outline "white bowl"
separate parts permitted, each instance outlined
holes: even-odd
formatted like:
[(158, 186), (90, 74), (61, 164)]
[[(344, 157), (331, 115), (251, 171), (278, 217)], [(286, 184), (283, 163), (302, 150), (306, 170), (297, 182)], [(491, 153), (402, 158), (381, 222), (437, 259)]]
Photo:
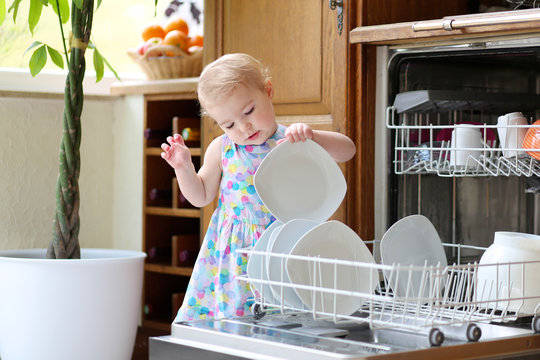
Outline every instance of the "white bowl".
[[(268, 281), (266, 261), (266, 255), (251, 254), (248, 260), (247, 267), (247, 274), (248, 278), (252, 279)], [(269, 226), (263, 232), (253, 248), (254, 251), (265, 252), (267, 251), (268, 246), (272, 233), (280, 228), (283, 224), (278, 219)], [(271, 303), (275, 303), (270, 286), (266, 283), (251, 282), (251, 284), (265, 301)]]
[[(376, 267), (340, 265), (335, 266), (331, 263), (317, 262), (289, 258), (286, 263), (287, 272), (291, 283), (306, 286), (312, 286), (360, 293), (370, 295), (378, 284), (378, 271)], [(317, 258), (333, 259), (374, 264), (375, 261), (370, 251), (359, 236), (351, 229), (339, 221), (327, 221), (313, 228), (302, 237), (290, 251), (290, 255), (303, 256)], [(350, 315), (360, 308), (365, 298), (358, 294), (354, 295), (339, 294), (335, 298), (333, 293), (295, 287), (295, 291), (308, 309), (334, 314)]]
[[(407, 267), (411, 265), (414, 267), (433, 266), (438, 266), (443, 267), (447, 266), (447, 261), (443, 246), (439, 236), (433, 224), (424, 215), (411, 215), (398, 221), (391, 226), (382, 237), (380, 246), (381, 258), (381, 262), (386, 265), (399, 265), (400, 271), (394, 271), (391, 276), (389, 272), (385, 272), (389, 285), (393, 290), (396, 296), (403, 297), (428, 297), (430, 294), (430, 287), (438, 286), (435, 284), (424, 283), (423, 291), (421, 291), (423, 270), (420, 269), (409, 272)], [(408, 290), (407, 289), (409, 282), (410, 277), (410, 286)]]
[[(479, 300), (486, 302), (481, 306), (501, 310), (505, 310), (518, 313), (533, 314), (540, 300), (540, 283), (537, 278), (540, 271), (540, 236), (531, 234), (515, 232), (495, 232), (494, 243), (486, 250), (481, 258), (478, 269), (477, 292)], [(525, 297), (532, 297), (529, 299), (522, 299)]]
[[(271, 254), (289, 254), (291, 249), (302, 236), (318, 224), (318, 222), (302, 219), (294, 219), (282, 225), (279, 231), (276, 231), (276, 235), (271, 237), (268, 247), (267, 272), (269, 280), (285, 284), (291, 284), (285, 267), (286, 261), (285, 257), (272, 256)], [(303, 309), (303, 303), (292, 287), (284, 286), (276, 284), (270, 284), (271, 291), (279, 306), (283, 300), (284, 305), (299, 309)]]
[(281, 143), (268, 154), (261, 163), (254, 177), (254, 184), (257, 192), (264, 204), (275, 217), (284, 223), (293, 219), (301, 218), (324, 222), (334, 213), (341, 203), (345, 195), (347, 187), (342, 171), (326, 150), (312, 140), (302, 142), (292, 143), (288, 141)]

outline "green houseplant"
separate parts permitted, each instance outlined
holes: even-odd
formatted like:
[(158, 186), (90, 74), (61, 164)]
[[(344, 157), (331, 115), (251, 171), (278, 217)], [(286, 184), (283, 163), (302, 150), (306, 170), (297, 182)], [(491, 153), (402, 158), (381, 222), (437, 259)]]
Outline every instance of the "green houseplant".
[[(139, 319), (142, 288), (142, 275), (145, 254), (141, 252), (107, 249), (81, 249), (78, 238), (79, 228), (79, 185), (81, 130), (81, 115), (84, 101), (83, 84), (86, 69), (85, 54), (89, 48), (93, 50), (93, 59), (98, 81), (103, 77), (104, 67), (109, 65), (90, 41), (93, 17), (102, 0), (85, 0), (29, 0), (28, 25), (33, 34), (44, 10), (53, 10), (57, 15), (63, 47), (60, 52), (46, 44), (35, 41), (26, 51), (32, 53), (29, 64), (30, 72), (34, 76), (40, 72), (49, 57), (59, 67), (64, 68), (64, 57), (67, 68), (64, 97), (63, 124), (59, 160), (59, 171), (56, 188), (56, 210), (54, 216), (53, 236), (48, 249), (10, 250), (0, 251), (0, 356), (2, 360), (23, 359), (130, 359)], [(16, 22), (22, 0), (13, 0), (8, 9), (5, 0), (0, 0), (0, 27), (11, 16)], [(69, 20), (71, 25), (68, 37), (64, 29)]]
[[(79, 189), (78, 182), (80, 170), (81, 118), (84, 98), (83, 83), (86, 67), (85, 55), (87, 48), (93, 48), (93, 58), (97, 81), (101, 80), (106, 65), (113, 70), (90, 41), (93, 17), (101, 2), (100, 0), (95, 4), (93, 0), (72, 0), (71, 7), (67, 0), (30, 0), (30, 6), (28, 14), (28, 23), (29, 29), (33, 34), (40, 19), (43, 10), (47, 8), (52, 9), (58, 17), (59, 23), (59, 31), (62, 38), (63, 51), (68, 71), (66, 76), (63, 119), (63, 132), (60, 146), (59, 171), (56, 188), (56, 209), (53, 222), (53, 236), (47, 252), (47, 257), (63, 259), (70, 258), (80, 258), (80, 247), (78, 239), (79, 227)], [(46, 64), (47, 56), (60, 68), (64, 68), (64, 62), (63, 57), (59, 51), (46, 44), (36, 41), (26, 51), (32, 51), (29, 63), (29, 68), (32, 76), (36, 76)], [(5, 21), (8, 15), (12, 15), (13, 21), (17, 21), (21, 0), (14, 0), (6, 10), (6, 0), (0, 0), (0, 26)], [(64, 25), (71, 21), (70, 35), (67, 39)]]

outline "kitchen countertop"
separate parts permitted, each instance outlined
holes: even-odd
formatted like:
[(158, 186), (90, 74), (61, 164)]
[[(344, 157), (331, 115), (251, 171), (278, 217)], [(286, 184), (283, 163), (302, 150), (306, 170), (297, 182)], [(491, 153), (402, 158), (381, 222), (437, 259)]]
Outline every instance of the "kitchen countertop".
[(110, 90), (111, 95), (126, 95), (149, 94), (178, 93), (191, 93), (195, 94), (197, 89), (198, 77), (191, 77), (187, 78), (166, 79), (160, 80), (144, 80), (136, 81), (116, 82), (111, 85)]

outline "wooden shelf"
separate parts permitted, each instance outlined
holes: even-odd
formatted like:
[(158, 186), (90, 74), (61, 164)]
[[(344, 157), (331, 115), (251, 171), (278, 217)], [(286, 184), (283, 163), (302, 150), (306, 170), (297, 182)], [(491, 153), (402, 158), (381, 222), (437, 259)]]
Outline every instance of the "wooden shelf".
[(162, 207), (145, 207), (145, 214), (150, 215), (172, 216), (175, 217), (200, 218), (200, 209), (196, 208), (190, 209), (177, 209)]
[(156, 264), (146, 263), (144, 266), (145, 271), (165, 274), (185, 276), (191, 276), (192, 272), (192, 267), (175, 267), (168, 265)]
[[(176, 314), (179, 304), (173, 300), (174, 295), (185, 293), (191, 275), (193, 270), (192, 266), (178, 266), (176, 253), (182, 250), (199, 251), (202, 210), (194, 207), (179, 207), (184, 204), (181, 200), (173, 169), (160, 156), (162, 152), (160, 137), (144, 140), (143, 147), (143, 249), (171, 247), (171, 256), (145, 260), (144, 272), (143, 304), (151, 304), (154, 310), (143, 316), (143, 323), (146, 327), (170, 331), (170, 325)], [(143, 91), (145, 108), (144, 128), (178, 132), (178, 128), (191, 127), (201, 129), (200, 108), (196, 98), (196, 79), (172, 79), (163, 81), (147, 82), (122, 87), (124, 92)], [(200, 166), (202, 153), (201, 142), (186, 142), (196, 168)], [(163, 190), (162, 196), (150, 197), (150, 192), (154, 189)]]
[[(164, 151), (159, 147), (150, 147), (145, 149), (145, 154), (151, 156), (161, 156), (161, 152)], [(190, 152), (192, 156), (201, 156), (201, 148), (190, 148)]]
[(171, 330), (171, 325), (172, 321), (166, 321), (164, 318), (162, 321), (152, 320), (143, 320), (143, 326), (148, 328), (162, 330), (168, 332), (172, 331)]

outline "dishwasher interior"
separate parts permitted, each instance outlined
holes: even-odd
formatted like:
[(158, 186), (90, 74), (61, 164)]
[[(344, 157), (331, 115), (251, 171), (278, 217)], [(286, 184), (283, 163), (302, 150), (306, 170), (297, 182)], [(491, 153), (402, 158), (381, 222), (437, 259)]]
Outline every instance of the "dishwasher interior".
[[(385, 196), (376, 212), (384, 214), (386, 221), (379, 223), (378, 235), (400, 219), (411, 214), (423, 214), (433, 222), (444, 242), (467, 244), (488, 247), (492, 242), (496, 231), (515, 231), (540, 235), (540, 161), (524, 151), (520, 140), (515, 153), (507, 156), (501, 147), (501, 127), (499, 117), (511, 113), (521, 113), (526, 120), (526, 125), (511, 125), (503, 129), (540, 127), (533, 124), (540, 114), (540, 38), (528, 38), (509, 41), (488, 41), (442, 47), (411, 49), (386, 49), (386, 58), (380, 66), (383, 80), (381, 95), (384, 100), (377, 123), (380, 141), (376, 148), (380, 177), (376, 184), (376, 196)], [(453, 163), (452, 157), (464, 150), (453, 144), (452, 137), (456, 129), (465, 126), (473, 127), (481, 133), (482, 143), (470, 149), (467, 163), (459, 166)]]

